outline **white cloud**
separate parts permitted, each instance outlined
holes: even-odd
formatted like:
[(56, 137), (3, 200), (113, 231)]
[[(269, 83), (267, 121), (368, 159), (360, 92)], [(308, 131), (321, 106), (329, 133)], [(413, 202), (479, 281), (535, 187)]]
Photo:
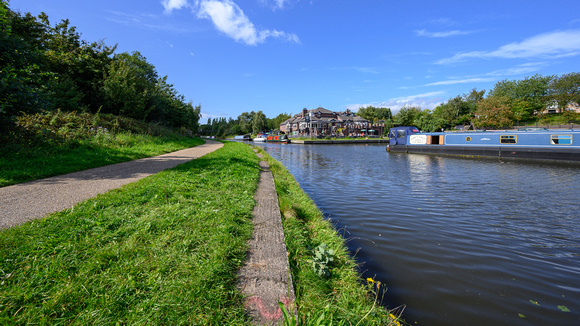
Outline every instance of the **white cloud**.
[(466, 35), (474, 33), (474, 31), (465, 31), (455, 30), (443, 32), (429, 32), (423, 29), (421, 30), (417, 30), (415, 31), (417, 35), (418, 36), (422, 36), (436, 38), (440, 38), (453, 36), (462, 35)]
[(434, 91), (436, 92), (431, 92), (389, 99), (385, 101), (365, 104), (350, 104), (345, 107), (355, 112), (361, 107), (365, 107), (369, 106), (390, 108), (393, 114), (396, 114), (402, 107), (407, 106), (417, 106), (422, 108), (423, 110), (428, 109), (432, 110), (440, 104), (444, 102), (443, 98), (440, 96), (446, 93), (442, 91)]
[(167, 13), (171, 13), (171, 11), (180, 9), (189, 6), (187, 0), (162, 0), (162, 5), (164, 6), (166, 14)]
[(268, 37), (281, 38), (294, 43), (300, 43), (299, 39), (297, 35), (274, 30), (258, 30), (237, 4), (230, 0), (204, 0), (199, 3), (198, 17), (211, 19), (217, 29), (224, 33), (235, 40), (250, 45), (255, 45), (264, 42)]
[(543, 62), (536, 62), (534, 63), (527, 63), (515, 66), (510, 68), (497, 70), (484, 74), (487, 76), (508, 76), (528, 74), (539, 71), (542, 67), (547, 64)]
[(490, 82), (494, 80), (493, 78), (467, 78), (465, 79), (453, 79), (442, 81), (427, 84), (424, 86), (434, 86), (447, 85), (460, 84), (467, 83), (486, 82)]
[(293, 0), (260, 0), (260, 2), (268, 6), (272, 7), (273, 10), (279, 9), (283, 9), (286, 5), (286, 4), (291, 2)]
[(437, 64), (447, 64), (459, 62), (474, 58), (481, 58), (485, 59), (492, 58), (506, 58), (510, 59), (523, 58), (549, 58), (551, 59), (563, 57), (575, 56), (580, 54), (580, 30), (566, 30), (540, 34), (524, 40), (518, 43), (512, 43), (502, 46), (496, 50), (492, 51), (477, 51), (458, 53), (452, 57), (439, 60)]

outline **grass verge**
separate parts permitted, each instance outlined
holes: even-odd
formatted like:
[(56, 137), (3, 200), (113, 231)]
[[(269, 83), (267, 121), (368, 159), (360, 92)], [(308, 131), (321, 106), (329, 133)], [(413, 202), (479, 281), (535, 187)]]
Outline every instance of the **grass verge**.
[(286, 242), (296, 295), (300, 325), (400, 325), (400, 319), (395, 311), (390, 311), (379, 305), (381, 298), (378, 293), (384, 293), (381, 283), (371, 279), (363, 281), (358, 273), (356, 262), (349, 254), (343, 238), (337, 232), (330, 222), (324, 219), (321, 212), (281, 163), (275, 160), (260, 148), (258, 148), (267, 159), (274, 177), (282, 215)]
[(86, 201), (70, 209), (0, 232), (0, 325), (23, 325), (27, 324), (74, 325), (142, 324), (161, 325), (237, 325), (248, 324), (243, 305), (243, 298), (235, 286), (238, 269), (242, 266), (252, 228), (251, 220), (254, 203), (253, 197), (259, 177), (258, 158), (248, 146), (240, 143), (227, 143), (222, 149), (187, 163)]
[(101, 134), (95, 137), (64, 144), (38, 143), (33, 147), (23, 146), (19, 144), (4, 145), (0, 149), (0, 187), (88, 169), (167, 153), (199, 145), (204, 143), (203, 139), (180, 136), (155, 136), (135, 134), (128, 132), (115, 134), (101, 131)]

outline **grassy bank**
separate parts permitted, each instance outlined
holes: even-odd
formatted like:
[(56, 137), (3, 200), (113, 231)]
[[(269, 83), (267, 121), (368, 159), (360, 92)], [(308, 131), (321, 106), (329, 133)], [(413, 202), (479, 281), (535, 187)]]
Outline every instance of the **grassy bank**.
[(296, 293), (300, 325), (400, 325), (396, 312), (387, 310), (379, 305), (386, 286), (371, 278), (364, 281), (360, 278), (355, 260), (349, 255), (343, 238), (339, 235), (330, 222), (324, 219), (321, 212), (312, 201), (302, 190), (294, 178), (283, 166), (260, 149), (269, 162), (274, 177), (282, 214), (286, 242)]
[[(244, 298), (236, 287), (237, 273), (246, 255), (247, 243), (252, 231), (251, 217), (259, 174), (258, 158), (247, 144), (232, 142), (215, 152), (190, 162), (96, 197), (67, 210), (0, 232), (0, 324), (21, 325), (29, 324), (72, 325), (148, 324), (157, 325), (246, 325), (250, 323), (243, 307)], [(391, 313), (378, 305), (384, 286), (374, 280), (362, 281), (342, 239), (282, 165), (266, 154), (273, 171), (282, 210), (287, 243), (296, 292), (301, 325), (398, 325)], [(315, 258), (318, 251), (324, 259)]]
[(20, 117), (15, 127), (0, 139), (0, 187), (38, 179), (136, 159), (158, 155), (203, 144), (203, 140), (173, 130), (127, 118), (103, 114), (92, 115), (87, 113), (78, 114), (74, 112), (62, 113), (58, 111)]
[(248, 323), (244, 313), (243, 299), (235, 287), (236, 275), (246, 254), (246, 243), (252, 232), (251, 216), (259, 173), (257, 157), (246, 144), (228, 143), (222, 149), (198, 159), (81, 203), (74, 208), (0, 233), (0, 324), (102, 325), (115, 324), (140, 325), (235, 325)]

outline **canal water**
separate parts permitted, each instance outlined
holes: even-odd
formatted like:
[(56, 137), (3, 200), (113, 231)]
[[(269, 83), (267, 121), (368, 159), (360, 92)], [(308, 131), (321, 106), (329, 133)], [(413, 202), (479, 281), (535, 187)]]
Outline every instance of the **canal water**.
[(390, 308), (404, 306), (403, 316), (410, 325), (580, 325), (580, 166), (576, 165), (518, 162), (388, 153), (383, 145), (309, 145), (260, 143), (271, 156), (283, 163), (318, 206), (346, 239), (352, 253), (362, 265), (363, 278), (372, 277), (389, 286), (382, 302)]

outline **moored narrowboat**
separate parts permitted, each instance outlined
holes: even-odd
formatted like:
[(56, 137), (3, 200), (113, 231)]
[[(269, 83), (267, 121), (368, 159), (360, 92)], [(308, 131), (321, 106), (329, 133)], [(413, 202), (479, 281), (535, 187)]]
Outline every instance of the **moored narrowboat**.
[(436, 154), (481, 157), (491, 157), (559, 161), (580, 161), (580, 130), (537, 130), (533, 128), (528, 130), (508, 131), (479, 131), (457, 132), (434, 132), (426, 133), (420, 132), (418, 128), (411, 126), (405, 127), (393, 127), (389, 133), (389, 144), (386, 150), (393, 152)]
[(234, 136), (234, 140), (251, 141), (252, 141), (252, 139), (250, 135), (236, 135), (238, 136)]
[(288, 143), (290, 142), (290, 141), (287, 135), (283, 134), (279, 134), (277, 135), (268, 135), (266, 141), (267, 142)]

